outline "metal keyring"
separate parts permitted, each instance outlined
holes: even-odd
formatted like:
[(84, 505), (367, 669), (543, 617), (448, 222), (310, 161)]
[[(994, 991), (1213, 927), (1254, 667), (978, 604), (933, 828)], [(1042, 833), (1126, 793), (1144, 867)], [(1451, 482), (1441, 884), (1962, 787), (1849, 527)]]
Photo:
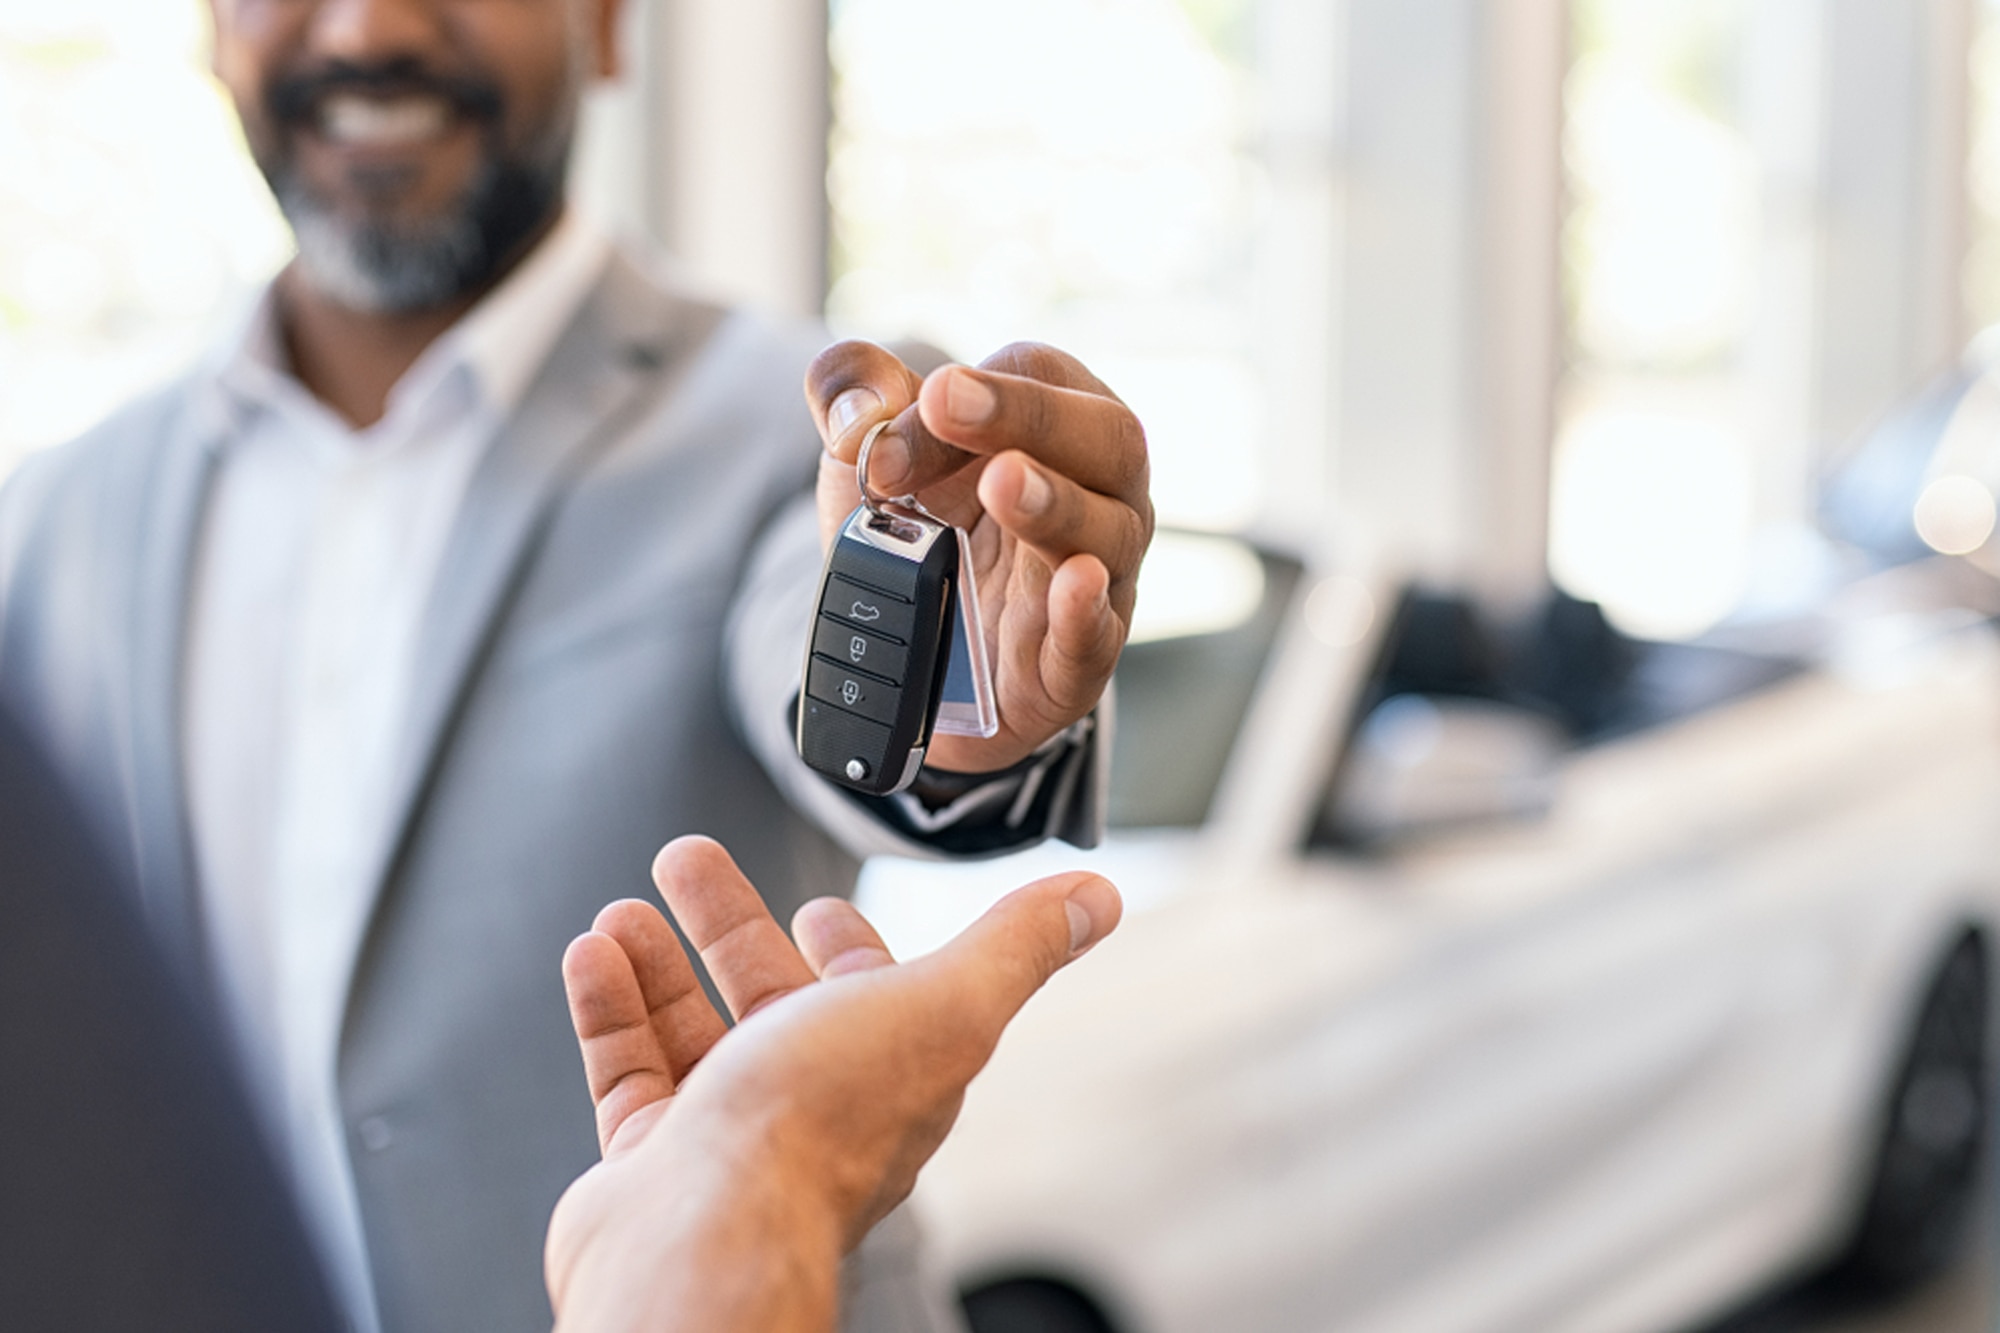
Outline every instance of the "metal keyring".
[(894, 418), (888, 418), (873, 425), (864, 437), (856, 460), (857, 479), (864, 504), (874, 518), (893, 520), (912, 514), (939, 525), (950, 527), (950, 523), (927, 508), (913, 492), (897, 496), (880, 496), (874, 492), (868, 480), (868, 472), (871, 450), (878, 437), (893, 424)]
[(873, 490), (869, 481), (869, 465), (872, 448), (880, 435), (893, 424), (894, 418), (890, 417), (878, 422), (869, 429), (864, 438), (857, 457), (857, 478), (864, 503), (873, 516), (882, 517), (884, 505), (898, 502), (895, 498), (878, 496)]

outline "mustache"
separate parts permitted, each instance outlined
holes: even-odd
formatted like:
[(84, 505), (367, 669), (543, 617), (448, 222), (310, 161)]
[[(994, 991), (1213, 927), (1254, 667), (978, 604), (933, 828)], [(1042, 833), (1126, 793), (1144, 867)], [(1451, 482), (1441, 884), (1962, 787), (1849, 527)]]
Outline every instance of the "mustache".
[(346, 93), (387, 97), (402, 95), (427, 95), (441, 98), (459, 114), (473, 120), (498, 121), (505, 103), (497, 83), (479, 77), (440, 73), (414, 58), (400, 58), (367, 64), (335, 60), (313, 70), (281, 75), (269, 82), (264, 98), (268, 112), (276, 123), (296, 127), (312, 123), (322, 102), (333, 94)]

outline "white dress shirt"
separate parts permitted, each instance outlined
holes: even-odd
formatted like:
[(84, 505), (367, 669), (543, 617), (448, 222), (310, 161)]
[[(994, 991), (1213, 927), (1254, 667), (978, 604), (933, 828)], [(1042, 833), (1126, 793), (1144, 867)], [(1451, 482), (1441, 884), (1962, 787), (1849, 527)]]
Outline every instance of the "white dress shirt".
[(268, 294), (216, 376), (235, 425), (221, 446), (192, 574), (183, 691), (185, 773), (207, 944), (245, 1062), (336, 1285), (361, 1333), (379, 1326), (336, 1081), (339, 1037), (352, 969), (370, 910), (391, 812), (388, 808), (426, 601), (469, 478), (600, 273), (609, 254), (605, 241), (572, 214), (498, 287), (424, 354), (393, 389), (381, 421), (352, 431), (289, 374)]

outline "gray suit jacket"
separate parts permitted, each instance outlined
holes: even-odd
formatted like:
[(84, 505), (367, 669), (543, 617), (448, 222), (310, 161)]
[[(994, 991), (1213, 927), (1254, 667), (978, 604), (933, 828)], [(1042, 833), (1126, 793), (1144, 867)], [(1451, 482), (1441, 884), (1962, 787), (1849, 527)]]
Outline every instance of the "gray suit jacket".
[[(677, 298), (619, 257), (584, 305), (473, 480), (449, 544), (425, 627), (394, 834), (381, 848), (371, 922), (349, 988), (338, 1080), (381, 1304), (389, 1330), (546, 1330), (540, 1259), (543, 1226), (561, 1189), (596, 1158), (593, 1123), (559, 980), (561, 950), (611, 898), (651, 894), (645, 868), (663, 840), (693, 830), (720, 838), (784, 918), (807, 897), (850, 891), (860, 853), (911, 849), (860, 805), (812, 776), (791, 753), (786, 724), (819, 556), (808, 488), (819, 450), (798, 383), (819, 335)], [(0, 685), (77, 786), (100, 830), (124, 852), (157, 930), (187, 958), (200, 957), (199, 899), (183, 802), (179, 736), (182, 611), (216, 441), (229, 425), (226, 402), (201, 375), (128, 409), (77, 443), (26, 463), (0, 500)], [(849, 1327), (927, 1328), (946, 1316), (915, 1279), (907, 1222), (892, 1220), (863, 1253), (850, 1303)]]

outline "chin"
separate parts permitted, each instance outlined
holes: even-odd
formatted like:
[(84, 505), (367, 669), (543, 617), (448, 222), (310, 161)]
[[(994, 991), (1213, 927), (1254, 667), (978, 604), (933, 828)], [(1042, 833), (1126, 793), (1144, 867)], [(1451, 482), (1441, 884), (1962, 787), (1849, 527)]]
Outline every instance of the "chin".
[(279, 186), (279, 200), (298, 240), (300, 276), (316, 291), (348, 309), (378, 314), (411, 314), (450, 305), (488, 286), (561, 205), (561, 165), (548, 172), (489, 162), (452, 204), (428, 214), (410, 215), (401, 209), (382, 207), (391, 184), (407, 200), (408, 184), (379, 178), (370, 182), (373, 206), (357, 216), (291, 178)]

